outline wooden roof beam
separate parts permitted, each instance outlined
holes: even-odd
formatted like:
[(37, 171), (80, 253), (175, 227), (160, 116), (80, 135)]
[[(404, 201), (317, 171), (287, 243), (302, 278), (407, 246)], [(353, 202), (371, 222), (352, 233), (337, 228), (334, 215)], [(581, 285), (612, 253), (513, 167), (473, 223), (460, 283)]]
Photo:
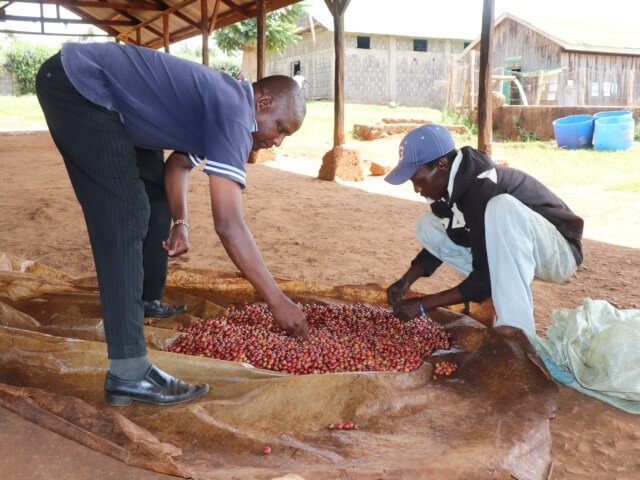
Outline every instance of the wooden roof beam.
[(216, 22), (217, 22), (219, 10), (221, 4), (221, 0), (216, 0), (215, 3), (212, 16), (210, 21), (208, 34), (212, 36), (213, 30), (214, 32)]
[(12, 3), (54, 4), (65, 8), (72, 7), (101, 8), (122, 10), (155, 11), (161, 10), (161, 7), (150, 3), (141, 1), (121, 2), (110, 2), (95, 0), (21, 0)]
[[(87, 24), (87, 19), (77, 19), (57, 18), (40, 16), (38, 17), (33, 16), (11, 15), (2, 15), (1, 19), (4, 21), (31, 22), (57, 23), (74, 24)], [(108, 20), (93, 19), (89, 22), (99, 27), (106, 26), (130, 26), (132, 22), (124, 20)]]
[(244, 8), (234, 3), (233, 1), (229, 0), (221, 0), (234, 11), (245, 17), (247, 19), (251, 18), (251, 10), (247, 9)]
[[(200, 29), (200, 24), (178, 10), (177, 10), (172, 13), (178, 18), (197, 29)], [(159, 6), (161, 11), (165, 11), (172, 7), (172, 6), (161, 0), (156, 0), (155, 3)]]
[[(135, 27), (127, 31), (123, 32), (118, 35), (118, 39), (120, 40), (125, 37), (128, 38), (130, 33), (131, 33), (137, 29), (143, 27), (147, 28), (151, 23), (156, 21), (165, 15), (168, 15), (186, 6), (195, 2), (197, 0), (185, 0), (177, 4), (164, 10), (148, 19), (145, 20), (136, 25)], [(159, 37), (162, 39), (163, 35), (161, 31)]]
[[(134, 26), (140, 23), (140, 20), (129, 11), (125, 10), (114, 10), (114, 14), (109, 17), (110, 20), (114, 20), (122, 18), (128, 19), (128, 24), (125, 26)], [(79, 16), (87, 21), (87, 23), (92, 24), (97, 21), (96, 17), (90, 12), (88, 12), (81, 8), (69, 5), (65, 7), (71, 12)], [(110, 36), (117, 38), (121, 31), (104, 24), (101, 28), (109, 33)], [(162, 33), (154, 29), (148, 29), (153, 34), (162, 36)]]

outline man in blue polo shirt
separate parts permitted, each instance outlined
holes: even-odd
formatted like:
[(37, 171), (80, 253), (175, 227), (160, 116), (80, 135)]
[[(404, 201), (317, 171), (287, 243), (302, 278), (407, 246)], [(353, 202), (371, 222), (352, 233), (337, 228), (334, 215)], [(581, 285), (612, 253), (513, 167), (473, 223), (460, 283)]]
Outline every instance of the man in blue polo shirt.
[[(188, 174), (194, 164), (203, 161), (210, 181), (212, 212), (216, 231), (230, 258), (267, 302), (278, 325), (293, 336), (305, 336), (308, 326), (301, 308), (284, 295), (267, 269), (242, 215), (241, 192), (245, 185), (245, 165), (251, 150), (281, 145), (284, 138), (299, 129), (306, 113), (305, 97), (293, 78), (273, 75), (250, 85), (204, 66), (143, 47), (111, 43), (67, 44), (41, 67), (36, 80), (36, 91), (52, 136), (63, 157), (69, 176), (85, 217), (99, 283), (110, 368), (105, 381), (105, 401), (112, 405), (128, 405), (134, 400), (155, 404), (171, 404), (189, 401), (208, 392), (207, 384), (188, 384), (160, 370), (148, 361), (143, 328), (145, 294), (164, 285), (148, 286), (162, 271), (149, 275), (150, 258), (158, 258), (158, 249), (173, 257), (188, 250), (188, 220), (186, 202)], [(189, 153), (173, 153), (164, 164), (164, 150)]]

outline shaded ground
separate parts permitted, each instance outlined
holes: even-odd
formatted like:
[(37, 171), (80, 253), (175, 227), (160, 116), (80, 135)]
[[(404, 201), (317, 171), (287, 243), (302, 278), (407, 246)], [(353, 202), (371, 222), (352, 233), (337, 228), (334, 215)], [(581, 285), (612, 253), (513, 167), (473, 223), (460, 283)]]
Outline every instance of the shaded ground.
[[(372, 193), (333, 182), (323, 182), (309, 176), (276, 169), (266, 165), (248, 165), (248, 187), (243, 201), (246, 218), (270, 270), (277, 276), (336, 284), (366, 282), (389, 283), (402, 274), (418, 249), (412, 232), (414, 219), (425, 207), (419, 202)], [(35, 260), (78, 276), (91, 275), (93, 268), (84, 222), (60, 159), (47, 134), (34, 135), (4, 135), (0, 137), (0, 156), (3, 184), (0, 194), (0, 250)], [(553, 441), (554, 479), (593, 478), (631, 479), (640, 476), (640, 464), (636, 452), (640, 429), (640, 419), (562, 386), (557, 414), (550, 424)], [(572, 281), (561, 286), (534, 282), (534, 297), (538, 332), (543, 335), (550, 322), (551, 311), (561, 307), (577, 307), (587, 297), (606, 300), (620, 308), (640, 308), (636, 287), (640, 282), (640, 249), (616, 245), (616, 230), (609, 229), (612, 243), (585, 239), (585, 263)], [(24, 478), (94, 478), (89, 472), (120, 472), (112, 478), (151, 478), (160, 476), (114, 464), (118, 463), (75, 445), (51, 441), (50, 433), (31, 426), (6, 411), (0, 411), (0, 426), (2, 431), (0, 477), (11, 478), (10, 473), (20, 471)], [(174, 260), (175, 264), (234, 270), (215, 235), (210, 215), (206, 176), (194, 171), (189, 199), (192, 249), (186, 257)], [(417, 289), (428, 291), (452, 285), (459, 280), (456, 272), (443, 267), (432, 278), (417, 285)], [(40, 465), (17, 461), (24, 452), (41, 461)], [(326, 145), (319, 145), (317, 159), (330, 148)], [(586, 217), (589, 213), (569, 202), (573, 209)], [(365, 178), (365, 182), (377, 187), (377, 179)], [(610, 220), (601, 216), (602, 224)]]

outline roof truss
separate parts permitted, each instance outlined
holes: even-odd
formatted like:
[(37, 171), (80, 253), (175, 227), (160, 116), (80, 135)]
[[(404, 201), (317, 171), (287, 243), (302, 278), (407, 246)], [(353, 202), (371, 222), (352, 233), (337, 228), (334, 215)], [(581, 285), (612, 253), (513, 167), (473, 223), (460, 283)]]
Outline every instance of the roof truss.
[[(133, 43), (152, 48), (157, 48), (205, 33), (209, 35), (216, 29), (225, 27), (258, 16), (261, 5), (266, 13), (298, 2), (299, 0), (135, 0), (131, 1), (87, 0), (17, 0), (4, 2), (0, 7), (0, 32), (13, 33), (58, 34), (47, 32), (47, 25), (57, 23), (94, 25), (116, 39), (125, 43)], [(3, 29), (2, 21), (40, 23), (40, 32)], [(19, 15), (11, 14), (11, 5), (32, 4), (40, 5), (40, 15)], [(77, 19), (62, 18), (58, 7), (54, 16), (45, 15), (45, 5), (53, 5), (64, 8), (81, 18)]]

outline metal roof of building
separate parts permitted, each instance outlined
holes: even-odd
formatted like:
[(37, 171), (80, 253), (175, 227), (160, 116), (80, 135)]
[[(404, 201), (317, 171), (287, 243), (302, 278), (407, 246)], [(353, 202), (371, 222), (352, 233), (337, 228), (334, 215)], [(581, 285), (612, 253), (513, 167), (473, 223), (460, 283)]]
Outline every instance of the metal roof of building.
[[(539, 17), (529, 16), (522, 18), (508, 12), (496, 19), (494, 28), (503, 22), (509, 19), (521, 24), (556, 43), (566, 51), (628, 55), (640, 55), (640, 30), (636, 27), (628, 25), (589, 20), (560, 18)], [(479, 37), (468, 48), (474, 48), (479, 42)]]
[[(482, 19), (482, 1), (452, 0), (438, 3), (426, 0), (396, 0), (392, 2), (385, 0), (351, 0), (344, 14), (344, 30), (348, 33), (360, 33), (372, 35), (387, 35), (426, 38), (473, 40), (480, 34)], [(314, 19), (329, 30), (333, 30), (333, 20), (331, 14), (323, 0), (313, 0), (305, 3)]]

